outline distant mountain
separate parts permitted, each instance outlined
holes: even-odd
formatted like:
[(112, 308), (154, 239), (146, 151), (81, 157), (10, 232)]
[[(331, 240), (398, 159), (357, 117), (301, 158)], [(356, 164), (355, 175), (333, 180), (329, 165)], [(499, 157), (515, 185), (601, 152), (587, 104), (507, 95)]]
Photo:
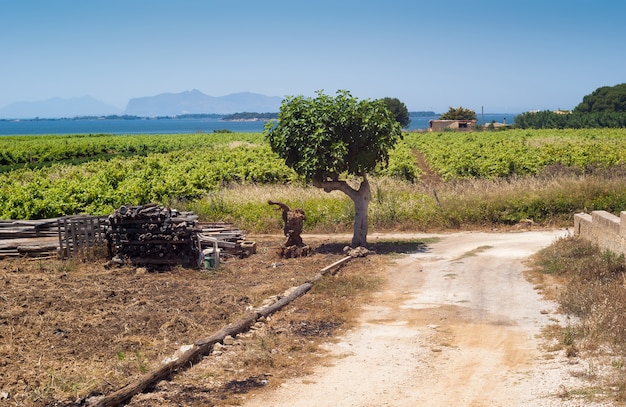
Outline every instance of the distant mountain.
[(93, 116), (117, 114), (121, 113), (120, 109), (97, 100), (89, 96), (66, 99), (60, 98), (53, 98), (41, 101), (27, 102), (16, 102), (0, 108), (0, 118), (16, 119), (43, 118), (72, 118), (78, 116)]
[(219, 97), (209, 96), (196, 89), (179, 93), (165, 93), (148, 97), (133, 98), (128, 103), (123, 114), (147, 117), (158, 116), (170, 116), (186, 114), (213, 113), (220, 114), (229, 114), (241, 112), (278, 112), (283, 98), (262, 95), (248, 92), (236, 93)]

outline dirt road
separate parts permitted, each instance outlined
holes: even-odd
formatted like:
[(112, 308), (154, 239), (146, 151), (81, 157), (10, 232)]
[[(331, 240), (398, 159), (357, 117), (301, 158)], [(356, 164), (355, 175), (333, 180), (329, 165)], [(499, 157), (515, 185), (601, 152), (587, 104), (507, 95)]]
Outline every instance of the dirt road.
[(544, 301), (523, 275), (525, 260), (533, 253), (568, 233), (564, 230), (509, 233), (463, 233), (423, 236), (438, 238), (436, 242), (428, 244), (424, 251), (402, 257), (388, 269), (388, 285), (364, 311), (360, 326), (328, 346), (337, 356), (333, 366), (320, 367), (313, 375), (286, 382), (278, 390), (262, 392), (250, 397), (244, 407), (288, 406), (292, 407), (349, 406), (590, 406), (589, 401), (561, 398), (563, 392), (579, 385), (571, 370), (584, 367), (569, 366), (563, 355), (553, 352), (547, 355), (538, 336), (542, 327), (559, 321), (555, 303)]

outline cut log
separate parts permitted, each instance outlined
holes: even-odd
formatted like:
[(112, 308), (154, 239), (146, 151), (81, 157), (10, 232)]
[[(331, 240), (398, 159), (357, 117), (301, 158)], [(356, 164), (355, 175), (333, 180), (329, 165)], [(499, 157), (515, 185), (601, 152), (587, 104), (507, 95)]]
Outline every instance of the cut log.
[(307, 282), (297, 287), (293, 290), (287, 295), (281, 298), (273, 304), (263, 308), (257, 311), (260, 316), (267, 317), (280, 310), (296, 299), (302, 296), (308, 292), (313, 286), (313, 283)]

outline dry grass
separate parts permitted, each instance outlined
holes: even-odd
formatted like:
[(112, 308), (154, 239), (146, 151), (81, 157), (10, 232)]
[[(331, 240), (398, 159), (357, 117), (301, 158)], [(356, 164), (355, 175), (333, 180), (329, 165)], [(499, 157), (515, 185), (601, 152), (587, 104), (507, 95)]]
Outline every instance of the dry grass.
[[(369, 221), (371, 230), (386, 231), (403, 231), (496, 228), (508, 227), (530, 220), (541, 226), (554, 227), (572, 225), (574, 213), (602, 209), (612, 212), (621, 210), (626, 204), (626, 188), (622, 178), (609, 174), (582, 174), (553, 169), (541, 176), (490, 180), (468, 179), (446, 182), (409, 182), (387, 177), (371, 177), (372, 199), (369, 206)], [(279, 217), (267, 203), (268, 199), (286, 202), (291, 208), (303, 208), (307, 216), (305, 230), (310, 233), (343, 233), (351, 231), (355, 206), (345, 194), (335, 191), (329, 194), (317, 188), (298, 185), (232, 185), (193, 203), (174, 203), (174, 206), (194, 211), (205, 220), (226, 220), (254, 233), (270, 233), (281, 228)]]
[[(585, 375), (585, 379), (593, 384), (594, 394), (599, 391), (620, 402), (626, 401), (626, 380), (624, 376), (624, 360), (626, 360), (626, 317), (626, 264), (623, 257), (606, 251), (602, 252), (598, 247), (576, 237), (568, 237), (559, 240), (536, 255), (536, 269), (531, 278), (546, 294), (559, 302), (562, 311), (571, 317), (567, 326), (554, 325), (544, 333), (552, 340), (553, 346), (551, 350), (563, 349), (569, 358), (583, 357), (593, 366), (597, 366), (592, 374)], [(558, 291), (553, 287), (561, 287)]]

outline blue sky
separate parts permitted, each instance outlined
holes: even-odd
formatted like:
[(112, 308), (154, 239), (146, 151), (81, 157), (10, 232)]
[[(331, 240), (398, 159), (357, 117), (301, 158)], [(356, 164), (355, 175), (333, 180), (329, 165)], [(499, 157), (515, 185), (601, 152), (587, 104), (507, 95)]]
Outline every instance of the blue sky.
[(596, 88), (626, 82), (626, 2), (611, 0), (582, 1), (538, 0), (514, 1), (476, 0), (397, 0), (381, 1), (325, 0), (309, 1), (287, 0), (122, 0), (92, 1), (76, 0), (4, 1), (0, 13), (0, 108), (13, 102), (89, 96), (123, 109), (130, 98), (197, 89), (212, 97), (247, 91), (273, 96), (300, 95), (313, 96), (318, 89), (330, 94), (345, 88), (358, 98), (398, 97), (411, 111), (428, 110), (442, 112), (454, 105), (487, 112), (517, 113), (534, 109), (571, 109)]

